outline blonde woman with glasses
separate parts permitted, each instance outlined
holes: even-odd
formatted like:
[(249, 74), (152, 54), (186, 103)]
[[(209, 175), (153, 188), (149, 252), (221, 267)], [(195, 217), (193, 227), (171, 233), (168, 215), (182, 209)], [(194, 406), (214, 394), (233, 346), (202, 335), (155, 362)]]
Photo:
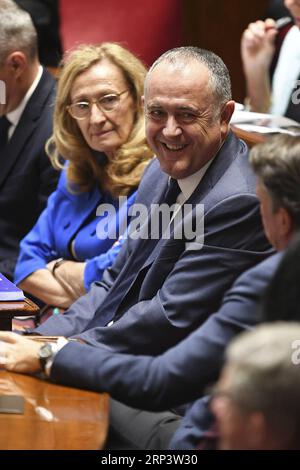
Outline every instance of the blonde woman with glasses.
[(126, 229), (129, 207), (134, 203), (136, 190), (144, 170), (152, 156), (145, 139), (143, 106), (141, 100), (146, 69), (139, 59), (118, 44), (104, 43), (100, 45), (83, 45), (69, 54), (64, 63), (60, 74), (54, 116), (54, 133), (47, 146), (48, 152), (54, 166), (63, 170), (57, 189), (49, 198), (47, 207), (35, 226), (21, 242), (20, 253), (15, 273), (15, 282), (23, 289), (46, 304), (66, 308), (89, 289), (93, 282), (101, 279), (103, 271), (112, 264), (122, 244), (122, 232)]

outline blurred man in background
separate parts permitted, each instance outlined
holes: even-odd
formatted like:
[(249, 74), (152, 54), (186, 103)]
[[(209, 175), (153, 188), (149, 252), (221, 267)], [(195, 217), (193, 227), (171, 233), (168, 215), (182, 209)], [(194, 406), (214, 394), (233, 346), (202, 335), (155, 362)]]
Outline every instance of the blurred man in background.
[(1, 163), (0, 186), (0, 272), (6, 276), (12, 278), (19, 249), (19, 242), (34, 224), (39, 214), (45, 206), (48, 196), (55, 189), (58, 173), (53, 169), (45, 152), (45, 143), (52, 133), (52, 121), (53, 105), (55, 94), (55, 80), (40, 64), (37, 51), (37, 35), (29, 14), (16, 6), (11, 0), (0, 0), (0, 78), (4, 94), (0, 103), (0, 155)]

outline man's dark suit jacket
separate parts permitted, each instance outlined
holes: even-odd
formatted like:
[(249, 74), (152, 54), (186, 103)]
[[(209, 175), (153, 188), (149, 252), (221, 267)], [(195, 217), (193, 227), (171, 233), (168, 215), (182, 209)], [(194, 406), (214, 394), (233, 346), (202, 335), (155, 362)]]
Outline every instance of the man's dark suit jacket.
[(18, 254), (20, 241), (32, 227), (46, 204), (49, 194), (55, 189), (58, 177), (58, 172), (54, 170), (45, 151), (45, 143), (52, 133), (52, 120), (55, 95), (55, 81), (45, 69), (39, 84), (25, 107), (20, 120), (12, 136), (0, 157), (1, 170), (0, 177), (0, 272), (8, 277), (12, 278)]
[[(278, 253), (270, 257), (244, 273), (238, 278), (224, 297), (220, 309), (209, 317), (200, 327), (177, 345), (160, 355), (155, 357), (119, 353), (104, 345), (100, 345), (96, 348), (77, 343), (70, 343), (59, 352), (52, 367), (51, 376), (55, 381), (68, 385), (96, 391), (107, 391), (113, 398), (136, 408), (158, 411), (163, 410), (193, 401), (202, 396), (206, 387), (218, 378), (224, 359), (224, 350), (232, 338), (241, 331), (254, 327), (260, 320), (260, 302), (278, 265), (282, 255)], [(197, 418), (193, 412), (183, 426), (187, 430)], [(202, 425), (201, 432), (206, 431), (203, 421), (199, 412), (199, 420)]]
[[(35, 331), (41, 334), (79, 335), (83, 340), (92, 345), (103, 343), (116, 351), (129, 353), (158, 355), (180, 341), (204, 322), (210, 314), (218, 310), (224, 294), (239, 274), (265, 257), (269, 252), (269, 246), (264, 236), (260, 217), (258, 200), (255, 194), (255, 177), (250, 168), (247, 157), (248, 151), (246, 145), (230, 133), (202, 180), (188, 201), (204, 205), (205, 231), (205, 241), (202, 249), (186, 249), (185, 240), (172, 239), (166, 240), (160, 239), (154, 249), (152, 242), (128, 238), (111, 269), (105, 271), (102, 281), (93, 285), (90, 292), (75, 302), (64, 315), (51, 318)], [(147, 169), (140, 186), (136, 202), (145, 204), (149, 207), (151, 203), (163, 201), (169, 176), (161, 172), (158, 161), (154, 160)], [(111, 321), (116, 321), (112, 326), (106, 327)], [(75, 364), (77, 359), (75, 354), (73, 358)]]

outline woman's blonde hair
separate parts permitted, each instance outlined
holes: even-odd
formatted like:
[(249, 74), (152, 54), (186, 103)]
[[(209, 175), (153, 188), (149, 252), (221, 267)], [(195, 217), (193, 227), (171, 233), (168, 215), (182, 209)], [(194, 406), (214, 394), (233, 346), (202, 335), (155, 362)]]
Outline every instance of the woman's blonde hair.
[[(59, 78), (54, 114), (54, 120), (53, 135), (47, 143), (47, 151), (55, 168), (61, 169), (63, 165), (62, 158), (68, 160), (67, 175), (69, 186), (75, 184), (78, 191), (85, 191), (91, 189), (96, 183), (116, 196), (128, 194), (138, 185), (143, 171), (153, 154), (149, 148), (145, 139), (144, 112), (141, 100), (146, 72), (146, 68), (138, 58), (120, 45), (115, 43), (103, 43), (98, 45), (81, 45), (70, 53), (63, 62)], [(92, 150), (86, 142), (76, 122), (69, 114), (66, 108), (71, 102), (70, 92), (76, 77), (103, 59), (107, 59), (118, 67), (122, 72), (126, 81), (135, 104), (136, 111), (134, 125), (127, 142), (119, 148), (114, 157), (101, 166), (94, 157)]]

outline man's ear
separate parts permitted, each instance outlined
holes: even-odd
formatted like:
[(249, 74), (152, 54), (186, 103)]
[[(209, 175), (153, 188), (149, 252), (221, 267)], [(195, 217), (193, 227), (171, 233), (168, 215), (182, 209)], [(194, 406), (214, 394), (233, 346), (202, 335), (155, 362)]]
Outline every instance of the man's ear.
[(283, 237), (288, 241), (291, 237), (293, 233), (294, 230), (293, 221), (291, 216), (285, 207), (280, 207), (277, 212), (277, 213), (280, 218), (280, 225), (282, 237)]
[(235, 103), (233, 100), (229, 100), (223, 107), (221, 111), (220, 119), (221, 131), (222, 138), (225, 138), (229, 130), (229, 124), (233, 113), (235, 108)]
[(146, 96), (142, 95), (141, 100), (142, 105), (144, 108), (145, 104), (145, 97)]
[(227, 123), (228, 125), (230, 121), (235, 108), (235, 102), (232, 100), (230, 100), (224, 105), (222, 110), (221, 113), (221, 121)]
[(8, 55), (5, 61), (6, 65), (10, 71), (12, 75), (16, 78), (19, 78), (23, 73), (27, 66), (27, 59), (24, 53), (20, 51), (15, 51)]

